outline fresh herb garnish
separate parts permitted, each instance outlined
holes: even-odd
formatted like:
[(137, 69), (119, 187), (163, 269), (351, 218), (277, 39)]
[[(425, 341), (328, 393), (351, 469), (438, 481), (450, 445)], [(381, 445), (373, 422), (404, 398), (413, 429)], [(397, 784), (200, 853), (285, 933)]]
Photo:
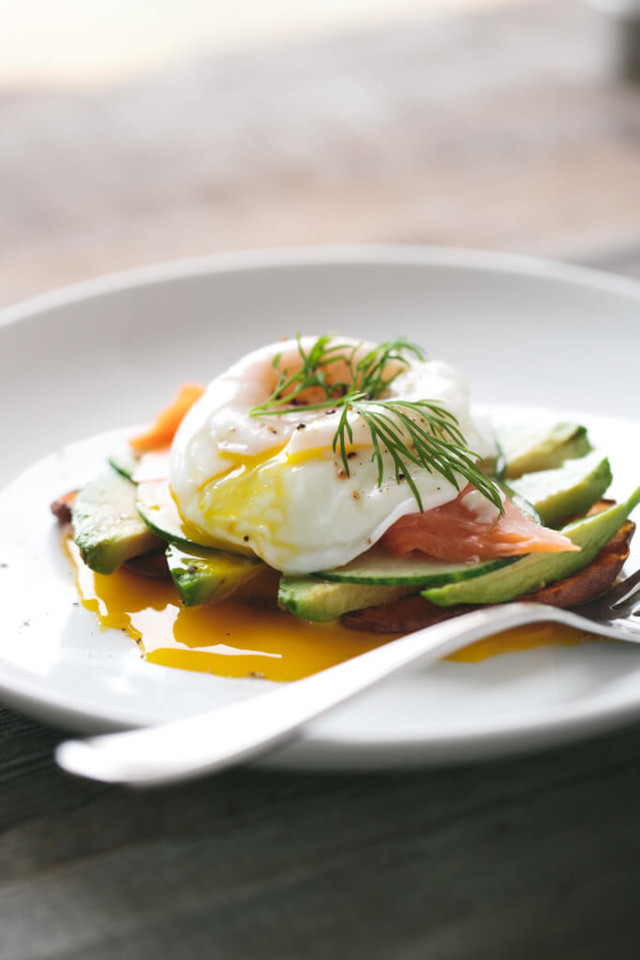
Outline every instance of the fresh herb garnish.
[[(499, 489), (478, 467), (479, 456), (467, 447), (456, 416), (435, 400), (406, 401), (401, 399), (384, 399), (383, 395), (395, 378), (409, 366), (408, 355), (424, 362), (426, 356), (421, 348), (402, 337), (383, 343), (356, 360), (361, 345), (336, 343), (332, 336), (321, 336), (306, 352), (298, 335), (297, 339), (301, 368), (293, 374), (281, 369), (282, 356), (278, 354), (273, 361), (273, 368), (278, 376), (276, 387), (269, 398), (249, 411), (251, 417), (278, 415), (294, 412), (302, 406), (306, 410), (334, 409), (342, 411), (333, 441), (333, 451), (339, 453), (346, 475), (350, 477), (349, 444), (353, 442), (353, 431), (348, 417), (351, 410), (360, 416), (369, 429), (373, 450), (371, 459), (377, 464), (378, 486), (382, 486), (385, 468), (385, 454), (390, 455), (397, 483), (406, 480), (421, 511), (423, 507), (419, 491), (410, 470), (412, 466), (441, 475), (460, 490), (459, 475), (472, 484), (503, 513), (504, 509)], [(332, 379), (330, 369), (339, 359), (348, 365), (348, 380)], [(321, 398), (314, 403), (305, 402), (300, 395), (315, 388)]]
[[(380, 397), (396, 377), (408, 364), (405, 354), (411, 354), (416, 358), (423, 361), (425, 356), (421, 348), (400, 337), (374, 348), (356, 362), (359, 345), (336, 343), (334, 338), (328, 335), (318, 338), (308, 351), (303, 348), (299, 334), (297, 340), (301, 364), (300, 369), (291, 375), (281, 368), (282, 354), (276, 354), (271, 365), (279, 377), (276, 386), (270, 397), (263, 403), (252, 408), (250, 413), (252, 417), (291, 412), (288, 408), (304, 405), (306, 409), (320, 409), (336, 405), (357, 393), (361, 393), (371, 400)], [(349, 377), (346, 382), (328, 377), (328, 369), (338, 360), (342, 360), (348, 364)], [(303, 403), (298, 399), (302, 393), (318, 388), (324, 396), (318, 404)], [(402, 366), (390, 374), (385, 372), (391, 361), (398, 361)]]

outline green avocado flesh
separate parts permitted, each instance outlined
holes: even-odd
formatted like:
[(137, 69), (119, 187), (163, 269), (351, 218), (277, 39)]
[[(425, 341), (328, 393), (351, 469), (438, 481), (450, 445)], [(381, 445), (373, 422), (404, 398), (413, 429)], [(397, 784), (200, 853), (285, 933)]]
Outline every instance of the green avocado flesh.
[(504, 475), (505, 479), (515, 479), (525, 474), (559, 467), (567, 460), (584, 456), (592, 449), (585, 427), (574, 423), (560, 423), (551, 427), (547, 424), (539, 424), (518, 424), (500, 425), (496, 427), (497, 439), (503, 453), (506, 465)]
[(333, 620), (347, 612), (365, 607), (389, 603), (416, 592), (416, 587), (398, 586), (374, 586), (370, 585), (323, 581), (310, 577), (282, 576), (279, 583), (278, 600), (279, 606), (299, 618), (320, 622)]
[(186, 551), (171, 543), (167, 548), (166, 554), (169, 570), (180, 597), (186, 607), (224, 599), (232, 594), (239, 588), (264, 570), (264, 565), (260, 560), (217, 551), (210, 551), (193, 547)]
[(576, 459), (569, 459), (560, 467), (527, 474), (511, 481), (509, 485), (513, 492), (534, 505), (543, 524), (552, 528), (557, 528), (571, 516), (579, 516), (587, 512), (592, 505), (602, 497), (612, 481), (612, 475), (609, 460), (597, 451), (592, 451), (583, 457)]
[(550, 554), (539, 553), (527, 555), (504, 569), (474, 579), (422, 591), (422, 596), (434, 603), (445, 606), (461, 603), (497, 603), (510, 601), (519, 596), (533, 592), (551, 583), (564, 579), (580, 570), (593, 560), (602, 547), (609, 541), (640, 501), (640, 486), (629, 499), (604, 511), (566, 525), (561, 531), (581, 550)]
[(110, 469), (100, 477), (81, 488), (76, 497), (72, 510), (72, 523), (74, 538), (83, 559), (92, 570), (105, 574), (110, 574), (127, 560), (157, 548), (160, 542), (138, 515), (135, 504), (136, 487), (114, 469)]

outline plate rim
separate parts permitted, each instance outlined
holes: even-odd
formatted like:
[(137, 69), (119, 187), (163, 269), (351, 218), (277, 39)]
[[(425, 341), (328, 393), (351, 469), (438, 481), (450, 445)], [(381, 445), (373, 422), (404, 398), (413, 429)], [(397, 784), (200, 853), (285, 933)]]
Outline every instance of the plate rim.
[(532, 255), (462, 247), (431, 245), (358, 244), (354, 243), (279, 247), (207, 254), (199, 256), (159, 261), (101, 275), (51, 289), (0, 308), (0, 330), (7, 325), (22, 321), (56, 308), (100, 297), (106, 294), (178, 280), (246, 271), (340, 265), (407, 265), (472, 269), (482, 272), (517, 274), (564, 282), (579, 286), (587, 284), (601, 290), (640, 300), (640, 281), (616, 275), (604, 270)]

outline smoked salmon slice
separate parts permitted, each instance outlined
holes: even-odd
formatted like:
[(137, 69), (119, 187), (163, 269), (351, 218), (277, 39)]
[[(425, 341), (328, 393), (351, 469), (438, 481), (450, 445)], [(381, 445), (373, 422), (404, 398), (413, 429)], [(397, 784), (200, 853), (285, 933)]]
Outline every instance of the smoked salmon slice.
[(186, 383), (181, 385), (173, 401), (159, 412), (154, 423), (140, 434), (130, 438), (129, 443), (133, 450), (138, 453), (142, 453), (167, 446), (171, 443), (176, 432), (185, 415), (194, 404), (205, 392), (205, 386), (198, 383)]
[(422, 513), (409, 514), (398, 519), (382, 538), (383, 545), (395, 555), (403, 557), (414, 551), (419, 551), (435, 558), (452, 562), (480, 560), (543, 552), (559, 552), (579, 550), (568, 538), (558, 532), (540, 525), (527, 515), (510, 498), (504, 501), (504, 513), (495, 521), (480, 518), (476, 512), (463, 502), (472, 489), (469, 485), (453, 501)]

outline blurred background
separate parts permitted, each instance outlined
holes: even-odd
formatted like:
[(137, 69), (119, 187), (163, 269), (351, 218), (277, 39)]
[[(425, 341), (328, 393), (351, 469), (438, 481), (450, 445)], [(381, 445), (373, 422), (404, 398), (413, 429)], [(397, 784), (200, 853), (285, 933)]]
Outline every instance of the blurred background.
[(633, 79), (632, 0), (589, 5), (581, 0), (239, 0), (214, 0), (25, 0), (2, 6), (0, 36), (0, 306), (69, 282), (160, 260), (250, 248), (350, 242), (415, 243), (481, 247), (552, 256), (640, 276), (640, 85)]

